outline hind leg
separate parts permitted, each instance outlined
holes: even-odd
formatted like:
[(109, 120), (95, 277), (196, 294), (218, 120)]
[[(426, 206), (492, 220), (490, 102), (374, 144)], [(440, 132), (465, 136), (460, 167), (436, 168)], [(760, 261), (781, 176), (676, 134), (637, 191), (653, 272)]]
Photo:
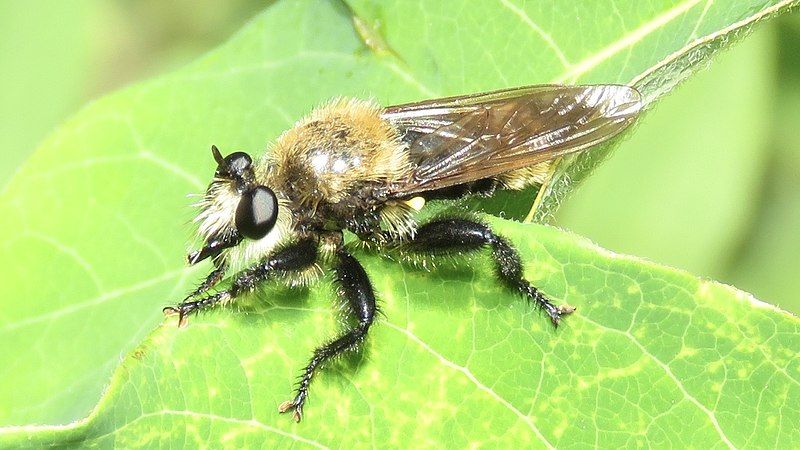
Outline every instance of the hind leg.
[(518, 252), (512, 247), (506, 239), (495, 234), (487, 225), (460, 218), (449, 218), (432, 221), (420, 227), (412, 239), (398, 244), (401, 250), (417, 254), (428, 255), (454, 254), (477, 251), (487, 247), (491, 249), (491, 254), (494, 261), (496, 274), (500, 281), (512, 290), (521, 294), (547, 313), (554, 326), (558, 325), (562, 317), (573, 312), (575, 308), (565, 305), (556, 306), (524, 278), (522, 262)]

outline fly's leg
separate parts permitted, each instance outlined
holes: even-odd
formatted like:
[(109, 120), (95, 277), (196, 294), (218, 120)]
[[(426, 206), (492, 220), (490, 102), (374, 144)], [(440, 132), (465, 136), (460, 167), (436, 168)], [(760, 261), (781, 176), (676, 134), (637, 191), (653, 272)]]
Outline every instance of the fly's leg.
[(205, 293), (212, 288), (222, 280), (227, 270), (227, 262), (221, 258), (215, 258), (214, 263), (215, 269), (211, 272), (209, 274), (198, 287), (185, 297), (185, 301), (196, 297)]
[(562, 317), (573, 312), (576, 308), (566, 305), (555, 305), (524, 278), (522, 262), (518, 253), (506, 239), (495, 234), (487, 225), (459, 218), (451, 218), (432, 221), (420, 227), (413, 238), (399, 245), (401, 250), (424, 255), (451, 254), (474, 251), (489, 247), (495, 264), (496, 275), (508, 288), (521, 294), (547, 313), (554, 326), (558, 325)]
[(340, 248), (336, 251), (334, 270), (338, 287), (338, 293), (348, 304), (350, 314), (358, 323), (333, 340), (315, 350), (311, 359), (303, 372), (294, 398), (281, 404), (278, 411), (282, 413), (293, 410), (294, 420), (299, 422), (302, 418), (304, 404), (308, 396), (309, 386), (317, 370), (326, 362), (335, 357), (356, 347), (365, 337), (374, 319), (376, 311), (376, 301), (374, 292), (366, 272), (358, 261), (344, 249)]
[(245, 293), (252, 291), (258, 284), (276, 276), (289, 273), (303, 271), (315, 264), (318, 258), (318, 245), (316, 239), (305, 238), (276, 252), (268, 258), (249, 268), (237, 274), (229, 288), (196, 300), (185, 301), (173, 307), (167, 307), (163, 309), (164, 315), (179, 315), (179, 326), (186, 326), (188, 315), (203, 309), (211, 307), (221, 302), (227, 302)]

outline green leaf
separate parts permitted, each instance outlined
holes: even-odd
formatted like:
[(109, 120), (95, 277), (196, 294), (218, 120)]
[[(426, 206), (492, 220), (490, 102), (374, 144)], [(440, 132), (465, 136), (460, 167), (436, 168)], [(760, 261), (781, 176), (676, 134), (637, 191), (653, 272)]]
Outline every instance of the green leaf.
[[(89, 31), (91, 5), (87, 1), (46, 3), (21, 0), (7, 0), (0, 3), (0, 29), (4, 30), (4, 36), (0, 43), (0, 71), (3, 75), (0, 91), (0, 145), (4, 154), (0, 160), (0, 186), (5, 185), (12, 172), (35, 148), (45, 135), (69, 113), (78, 106), (85, 88), (82, 82), (86, 79), (89, 68), (91, 37)], [(69, 53), (62, 50), (69, 47)]]
[[(793, 129), (800, 119), (800, 64), (792, 59), (781, 62), (781, 74), (777, 109), (772, 124), (774, 137), (769, 164), (766, 169), (765, 181), (755, 201), (759, 204), (759, 214), (750, 226), (737, 255), (736, 264), (732, 266), (730, 278), (740, 286), (761, 294), (761, 298), (767, 298), (789, 311), (800, 312), (800, 279), (796, 275), (800, 270), (800, 261), (797, 257), (800, 252), (800, 237), (795, 231), (800, 229), (800, 197), (796, 194), (800, 189), (800, 139)], [(781, 35), (779, 53), (783, 54), (800, 45), (800, 15), (787, 16), (780, 26)]]
[[(736, 253), (749, 241), (743, 238), (765, 200), (758, 195), (772, 145), (769, 129), (775, 121), (773, 110), (777, 90), (774, 85), (774, 29), (761, 28), (740, 45), (720, 56), (711, 69), (698, 74), (659, 103), (658, 107), (644, 118), (635, 133), (615, 151), (614, 157), (597, 169), (580, 189), (580, 194), (570, 198), (556, 214), (557, 224), (615, 251), (644, 257), (697, 274), (721, 279)], [(773, 302), (778, 298), (761, 291), (752, 291), (760, 298)], [(791, 233), (772, 233), (778, 237)]]
[(471, 271), (409, 269), (375, 256), (362, 258), (381, 296), (385, 317), (373, 327), (363, 358), (351, 358), (326, 368), (315, 380), (303, 423), (297, 424), (276, 412), (277, 405), (290, 397), (293, 381), (308, 354), (337, 328), (329, 307), (334, 290), (325, 282), (302, 297), (273, 289), (243, 310), (218, 310), (195, 319), (183, 330), (168, 320), (123, 361), (102, 401), (89, 419), (66, 427), (12, 427), (0, 431), (0, 446), (64, 444), (86, 446), (135, 448), (200, 446), (267, 447), (409, 448), (423, 446), (466, 448), (487, 445), (504, 448), (621, 447), (703, 448), (750, 447), (793, 448), (800, 444), (800, 432), (793, 424), (800, 420), (800, 364), (795, 354), (800, 341), (800, 320), (734, 289), (634, 258), (611, 254), (576, 236), (548, 227), (493, 220), (493, 226), (519, 245), (531, 279), (553, 298), (566, 299), (580, 307), (557, 331), (522, 301), (500, 295), (486, 260), (476, 260)]
[[(224, 150), (258, 150), (315, 105), (335, 95), (371, 96), (384, 104), (455, 93), (550, 81), (625, 82), (636, 79), (650, 99), (663, 94), (714, 50), (754, 22), (790, 6), (791, 1), (668, 1), (631, 4), (627, 9), (610, 2), (510, 2), (481, 7), (465, 1), (431, 4), (404, 2), (352, 3), (352, 10), (337, 2), (278, 1), (223, 47), (185, 69), (95, 102), (68, 121), (35, 153), (0, 194), (3, 246), (0, 323), (0, 424), (67, 423), (89, 414), (120, 359), (161, 322), (160, 308), (179, 299), (205, 268), (183, 269), (191, 213), (185, 194), (203, 191), (213, 168), (207, 148), (214, 142)], [(594, 342), (568, 333), (592, 316), (588, 296), (602, 289), (602, 307), (627, 294), (595, 284), (565, 296), (566, 284), (580, 283), (583, 267), (549, 280), (546, 263), (526, 252), (532, 275), (550, 294), (580, 306), (580, 319), (555, 336), (538, 320), (530, 320), (514, 296), (500, 296), (492, 283), (474, 285), (476, 297), (462, 296), (444, 308), (452, 321), (421, 320), (413, 330), (421, 344), (406, 336), (400, 349), (386, 347), (381, 356), (417, 368), (414, 357), (403, 354), (429, 346), (464, 365), (471, 349), (456, 344), (484, 314), (496, 338), (475, 345), (492, 364), (483, 364), (482, 383), (493, 390), (504, 379), (506, 402), (527, 413), (533, 400), (524, 393), (546, 365), (541, 353), (607, 342), (610, 359), (584, 362), (561, 359), (558, 374), (579, 373), (585, 363), (623, 370), (635, 363), (625, 359), (628, 344), (613, 332)], [(286, 294), (268, 314), (235, 315), (215, 314), (183, 334), (163, 329), (152, 336), (141, 366), (129, 359), (115, 380), (123, 380), (127, 371), (149, 370), (150, 379), (140, 389), (159, 385), (171, 375), (154, 372), (157, 361), (180, 353), (203, 368), (180, 374), (187, 387), (162, 393), (186, 399), (185, 416), (200, 411), (192, 392), (209, 392), (210, 381), (219, 381), (220, 401), (233, 408), (250, 398), (243, 377), (215, 375), (216, 366), (234, 370), (237, 363), (218, 351), (222, 327), (240, 336), (228, 351), (252, 354), (283, 338), (279, 351), (283, 364), (253, 373), (252, 388), (285, 390), (311, 348), (331, 327), (316, 326), (329, 309), (308, 314), (290, 308), (296, 297)], [(459, 423), (440, 418), (464, 407), (465, 414), (480, 417), (480, 396), (463, 398), (445, 389), (448, 380), (424, 379), (406, 390), (410, 398), (426, 391), (441, 401), (439, 410), (426, 411), (400, 396), (388, 407), (407, 418), (441, 422), (456, 440), (477, 430), (458, 429)], [(536, 417), (552, 410), (555, 421), (536, 425), (553, 441), (570, 418), (597, 439), (626, 408), (611, 407), (590, 416), (571, 412), (569, 404), (547, 403), (575, 386), (552, 381), (536, 388)], [(409, 315), (424, 316), (438, 300), (425, 301), (429, 276), (407, 274), (395, 305), (408, 301)], [(97, 415), (86, 427), (93, 428), (134, 419), (143, 411), (124, 409), (136, 403), (113, 396), (122, 385), (117, 381), (99, 411), (114, 411), (112, 416)], [(358, 399), (340, 378), (328, 377), (315, 393), (368, 409), (378, 403)], [(681, 315), (658, 314), (656, 350), (671, 352), (667, 342), (681, 326)], [(326, 442), (337, 443), (339, 428), (322, 425), (322, 416), (337, 405), (315, 400), (309, 410)], [(375, 282), (383, 296), (393, 295), (387, 280), (398, 279), (401, 269), (371, 260), (369, 270), (383, 281)], [(366, 429), (396, 440), (406, 435), (393, 416), (390, 423), (369, 414)], [(398, 384), (402, 374), (378, 370), (366, 361), (360, 371), (342, 370), (344, 377), (380, 376), (375, 383)], [(486, 270), (453, 272), (437, 289), (465, 289), (464, 284)], [(487, 296), (499, 305), (517, 305), (511, 319), (493, 318), (505, 309), (484, 310), (478, 299)], [(310, 293), (307, 301), (318, 309), (329, 303), (330, 289), (321, 286)], [(392, 345), (392, 327), (377, 327), (373, 345)], [(527, 421), (504, 415), (509, 432), (531, 431)], [(125, 430), (139, 430), (138, 438), (162, 432), (159, 428), (137, 429), (155, 414), (135, 422)], [(363, 396), (388, 395), (389, 391), (355, 383)], [(667, 293), (694, 292), (683, 275)], [(220, 430), (217, 426), (171, 431), (206, 435)], [(678, 427), (671, 421), (658, 432), (675, 440)], [(638, 380), (618, 391), (646, 390), (651, 383)], [(388, 306), (387, 315), (401, 328), (407, 323)], [(637, 306), (621, 302), (610, 310), (634, 311)], [(554, 337), (531, 348), (536, 333)], [(571, 255), (553, 252), (553, 260), (567, 264)], [(272, 411), (258, 410), (259, 420), (273, 420)], [(650, 273), (634, 264), (626, 276)], [(714, 388), (706, 379), (690, 379), (704, 388)], [(9, 427), (5, 432), (12, 443), (19, 432)], [(675, 408), (692, 416), (691, 403)], [(352, 11), (359, 13), (358, 27), (353, 27)], [(435, 339), (445, 339), (447, 346), (433, 347)], [(724, 430), (732, 437), (746, 428)], [(649, 402), (650, 413), (664, 405)], [(752, 420), (767, 420), (767, 411)], [(717, 405), (700, 402), (716, 412)], [(146, 398), (142, 402), (174, 400)], [(379, 357), (370, 349), (368, 360)]]
[[(542, 83), (619, 83), (636, 85), (650, 105), (704, 65), (714, 53), (749, 32), (751, 24), (789, 7), (795, 1), (664, 1), (646, 5), (605, 0), (576, 4), (560, 2), (521, 2), (502, 0), (484, 8), (444, 2), (433, 5), (423, 2), (375, 2), (368, 0), (350, 0), (350, 4), (364, 23), (372, 24), (383, 37), (381, 48), (388, 48), (414, 71), (414, 80), (426, 94), (450, 94), (490, 90), (498, 87)], [(482, 204), (491, 213), (503, 211), (506, 216), (544, 221), (553, 213), (567, 194), (606, 157), (613, 147), (612, 143), (559, 164), (551, 181), (540, 191), (532, 210), (531, 200), (537, 191), (530, 190), (524, 195), (503, 193), (494, 200)], [(408, 17), (425, 19), (408, 21)]]

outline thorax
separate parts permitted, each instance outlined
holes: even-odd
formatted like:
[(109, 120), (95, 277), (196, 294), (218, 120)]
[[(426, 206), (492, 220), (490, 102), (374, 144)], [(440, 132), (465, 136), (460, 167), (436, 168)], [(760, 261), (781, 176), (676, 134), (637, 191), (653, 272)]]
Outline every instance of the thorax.
[(281, 136), (273, 145), (266, 162), (265, 177), (270, 186), (281, 193), (295, 210), (295, 216), (299, 221), (319, 226), (329, 227), (352, 222), (356, 218), (379, 214), (382, 207), (381, 193), (385, 187), (407, 177), (410, 171), (407, 151), (394, 128), (380, 117), (380, 109), (371, 103), (357, 100), (338, 100), (313, 112)]

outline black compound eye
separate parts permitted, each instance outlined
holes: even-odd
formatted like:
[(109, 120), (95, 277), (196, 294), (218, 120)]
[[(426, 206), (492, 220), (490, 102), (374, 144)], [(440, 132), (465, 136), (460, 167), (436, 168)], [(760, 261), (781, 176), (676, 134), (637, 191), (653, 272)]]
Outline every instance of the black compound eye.
[(258, 186), (245, 192), (242, 196), (236, 210), (235, 223), (238, 232), (245, 237), (256, 240), (265, 237), (276, 223), (278, 215), (278, 204), (276, 196), (272, 190), (264, 186)]
[(224, 158), (223, 162), (217, 167), (216, 176), (240, 177), (248, 170), (249, 170), (252, 164), (252, 159), (246, 152), (234, 152)]

